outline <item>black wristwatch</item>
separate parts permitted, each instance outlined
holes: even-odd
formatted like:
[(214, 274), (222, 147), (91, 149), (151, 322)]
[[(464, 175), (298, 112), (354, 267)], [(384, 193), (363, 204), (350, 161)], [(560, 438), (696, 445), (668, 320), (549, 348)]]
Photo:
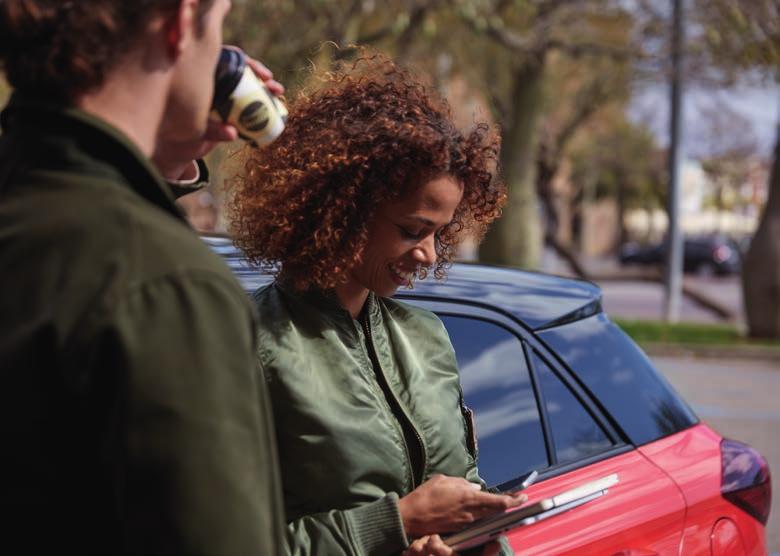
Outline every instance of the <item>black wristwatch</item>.
[(176, 198), (189, 194), (201, 189), (209, 184), (209, 173), (207, 165), (203, 159), (198, 159), (193, 161), (196, 165), (197, 173), (194, 178), (185, 180), (166, 180), (174, 196)]

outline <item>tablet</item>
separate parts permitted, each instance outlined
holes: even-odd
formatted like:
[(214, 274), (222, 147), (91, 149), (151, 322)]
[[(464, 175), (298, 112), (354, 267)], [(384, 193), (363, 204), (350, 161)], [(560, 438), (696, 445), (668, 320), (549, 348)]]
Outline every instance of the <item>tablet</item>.
[(445, 538), (444, 542), (455, 550), (460, 551), (482, 545), (510, 530), (540, 521), (591, 501), (607, 493), (608, 488), (618, 483), (618, 474), (612, 474), (555, 495), (509, 511), (486, 517), (473, 523), (465, 529)]

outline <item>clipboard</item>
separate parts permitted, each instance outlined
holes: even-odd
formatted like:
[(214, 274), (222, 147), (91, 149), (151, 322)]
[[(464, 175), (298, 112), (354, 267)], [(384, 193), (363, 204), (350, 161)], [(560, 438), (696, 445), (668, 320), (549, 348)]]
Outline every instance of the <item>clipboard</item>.
[(443, 539), (445, 543), (457, 551), (461, 551), (479, 546), (493, 540), (507, 531), (534, 523), (549, 518), (596, 499), (607, 493), (608, 489), (619, 482), (618, 475), (615, 473), (581, 485), (558, 494), (509, 511), (490, 516), (476, 521), (464, 529)]

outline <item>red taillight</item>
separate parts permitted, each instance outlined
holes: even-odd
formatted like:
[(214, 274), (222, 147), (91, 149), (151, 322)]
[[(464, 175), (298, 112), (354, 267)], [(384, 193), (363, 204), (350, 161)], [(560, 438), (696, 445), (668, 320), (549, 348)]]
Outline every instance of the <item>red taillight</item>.
[(731, 248), (725, 245), (718, 245), (713, 251), (713, 258), (718, 262), (724, 262), (730, 258), (732, 253)]
[(753, 448), (743, 443), (723, 438), (721, 442), (722, 468), (722, 477), (721, 492), (724, 498), (731, 502), (765, 525), (768, 520), (771, 504), (771, 480), (769, 468), (765, 459)]

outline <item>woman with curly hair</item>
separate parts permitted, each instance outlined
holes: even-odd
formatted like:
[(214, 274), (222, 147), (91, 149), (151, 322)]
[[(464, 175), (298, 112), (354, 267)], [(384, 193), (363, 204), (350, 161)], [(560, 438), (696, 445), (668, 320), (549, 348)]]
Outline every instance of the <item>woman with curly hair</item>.
[(468, 411), (463, 402), (454, 352), (442, 323), (433, 314), (389, 298), (400, 287), (410, 287), (430, 270), (441, 279), (459, 241), (468, 233), (481, 237), (505, 201), (505, 190), (495, 176), (499, 137), (484, 123), (465, 135), (455, 128), (446, 103), (389, 60), (376, 56), (359, 60), (350, 68), (324, 76), (324, 86), (293, 101), (285, 133), (269, 149), (247, 151), (246, 172), (232, 199), (235, 241), (253, 263), (274, 269), (278, 280), (253, 295), (260, 314), (258, 358), (265, 372), (273, 402), (291, 552), (330, 554), (391, 554), (401, 552), (450, 554), (436, 534), (456, 530), (476, 519), (521, 503), (525, 497), (488, 494), (477, 474), (475, 446), (470, 442)]

